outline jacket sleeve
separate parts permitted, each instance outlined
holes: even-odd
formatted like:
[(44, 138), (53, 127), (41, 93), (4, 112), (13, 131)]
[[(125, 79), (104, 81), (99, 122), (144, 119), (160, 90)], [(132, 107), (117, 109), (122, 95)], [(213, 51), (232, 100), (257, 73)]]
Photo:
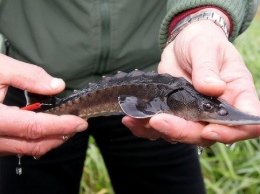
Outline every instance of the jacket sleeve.
[(179, 14), (187, 10), (202, 6), (206, 6), (210, 5), (213, 6), (218, 7), (224, 10), (229, 14), (232, 19), (233, 28), (232, 33), (230, 36), (230, 40), (232, 41), (239, 35), (246, 30), (252, 21), (257, 11), (258, 5), (258, 0), (236, 0), (236, 2), (233, 0), (168, 0), (167, 7), (167, 14), (163, 20), (160, 31), (159, 38), (159, 44), (162, 49), (164, 48), (167, 40), (168, 34), (168, 29), (171, 22), (174, 17)]

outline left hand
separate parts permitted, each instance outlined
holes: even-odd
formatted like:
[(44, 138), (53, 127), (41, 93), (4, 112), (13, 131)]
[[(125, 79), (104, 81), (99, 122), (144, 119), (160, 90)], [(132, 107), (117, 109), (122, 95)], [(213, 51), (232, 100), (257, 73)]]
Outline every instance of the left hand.
[(51, 95), (59, 93), (65, 88), (65, 84), (63, 80), (51, 76), (43, 69), (37, 66), (16, 60), (2, 54), (0, 54), (0, 156), (12, 154), (29, 155), (33, 155), (37, 157), (41, 156), (64, 143), (67, 138), (62, 138), (65, 137), (71, 136), (86, 129), (88, 125), (84, 119), (73, 115), (64, 115), (60, 116), (43, 113), (37, 113), (30, 111), (22, 110), (17, 107), (13, 107), (2, 104), (7, 92), (8, 86), (12, 85), (13, 87), (44, 95)]
[[(161, 57), (161, 61), (158, 67), (158, 73), (168, 73), (177, 77), (184, 77), (191, 82), (198, 91), (206, 95), (213, 96), (218, 96), (242, 111), (260, 116), (260, 105), (251, 74), (245, 65), (241, 56), (234, 46), (229, 42), (221, 28), (211, 21), (202, 20), (204, 21), (194, 22), (181, 31), (174, 41), (167, 46), (164, 50)], [(243, 140), (260, 136), (260, 126), (255, 125), (249, 126), (230, 127), (214, 124), (210, 124), (188, 121), (172, 115), (162, 114), (157, 114), (150, 119), (142, 120), (133, 119), (127, 116), (123, 118), (123, 123), (137, 136), (153, 139), (162, 138), (171, 142), (181, 142), (205, 146), (209, 146), (216, 141), (228, 144)]]

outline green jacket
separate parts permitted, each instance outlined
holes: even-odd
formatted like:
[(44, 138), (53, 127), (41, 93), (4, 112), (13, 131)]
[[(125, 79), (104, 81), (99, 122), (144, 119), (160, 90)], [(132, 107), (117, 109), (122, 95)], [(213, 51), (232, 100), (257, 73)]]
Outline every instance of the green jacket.
[(119, 70), (122, 71), (129, 71), (137, 68), (145, 70), (155, 69), (160, 59), (161, 50), (158, 45), (158, 34), (160, 46), (163, 48), (167, 37), (167, 29), (172, 17), (185, 10), (202, 5), (216, 5), (223, 8), (232, 16), (234, 28), (232, 35), (233, 39), (247, 28), (255, 14), (257, 5), (257, 0), (237, 0), (235, 4), (233, 0), (140, 0), (40, 0), (1, 0), (0, 13), (0, 31), (10, 43), (9, 55), (14, 58), (41, 66), (51, 75), (63, 78), (67, 85), (67, 92), (87, 86), (88, 82), (97, 81), (103, 75), (112, 74)]

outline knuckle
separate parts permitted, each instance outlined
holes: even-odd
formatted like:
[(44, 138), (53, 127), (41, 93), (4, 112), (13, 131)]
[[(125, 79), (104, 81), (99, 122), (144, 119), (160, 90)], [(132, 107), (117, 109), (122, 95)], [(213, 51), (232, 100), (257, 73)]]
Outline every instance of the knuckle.
[(145, 128), (141, 128), (137, 126), (133, 126), (133, 128), (132, 126), (130, 130), (134, 136), (138, 137), (145, 138), (149, 137), (149, 133), (148, 135)]
[(176, 140), (179, 142), (185, 142), (185, 141), (187, 138), (187, 134), (183, 133), (184, 132), (179, 131), (178, 135), (177, 133), (175, 139)]
[(243, 135), (244, 136), (243, 140), (249, 139), (258, 138), (260, 134), (260, 133), (259, 129), (258, 131), (257, 128), (253, 128), (252, 126), (249, 127), (254, 129), (250, 130), (250, 133)]
[[(40, 76), (45, 73), (45, 70), (41, 67), (34, 65), (32, 65), (31, 68), (32, 73), (31, 74), (30, 79), (33, 81), (37, 79), (38, 77), (42, 77)], [(35, 76), (36, 75), (38, 76)]]
[(44, 133), (44, 129), (42, 125), (43, 124), (41, 124), (37, 121), (33, 121), (35, 122), (31, 122), (28, 124), (27, 131), (27, 138), (30, 139), (37, 139), (43, 137)]
[(163, 138), (167, 141), (173, 142), (177, 141), (178, 142), (185, 142), (187, 138), (187, 134), (183, 132), (181, 131), (183, 130), (178, 130), (178, 127), (177, 126), (175, 127), (172, 126), (171, 131), (169, 130), (163, 130), (159, 131), (162, 137)]
[[(41, 76), (42, 74), (46, 74), (46, 72), (42, 67), (34, 65), (32, 65), (32, 69), (35, 74)], [(34, 75), (32, 78), (35, 79), (33, 78), (38, 77)]]
[(25, 76), (21, 76), (23, 77), (23, 80), (20, 82), (23, 83), (23, 86), (19, 86), (23, 89), (26, 90), (28, 90), (29, 86), (31, 86), (36, 83), (38, 78), (45, 74), (45, 70), (41, 67), (35, 65), (31, 65), (30, 73), (27, 74), (25, 78)]
[(138, 137), (142, 137), (143, 136), (141, 132), (140, 133), (140, 129), (139, 131), (136, 127), (131, 127), (130, 130), (133, 134), (134, 135)]

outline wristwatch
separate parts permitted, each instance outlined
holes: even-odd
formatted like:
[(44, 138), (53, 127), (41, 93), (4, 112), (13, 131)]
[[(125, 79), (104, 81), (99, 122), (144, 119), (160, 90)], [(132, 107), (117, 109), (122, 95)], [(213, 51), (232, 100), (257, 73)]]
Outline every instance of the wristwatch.
[(229, 32), (228, 27), (225, 21), (220, 15), (215, 12), (203, 12), (201, 13), (187, 16), (179, 22), (177, 24), (172, 31), (169, 37), (168, 38), (166, 45), (167, 45), (174, 40), (179, 33), (187, 26), (193, 22), (199, 21), (202, 20), (208, 20), (212, 21), (223, 30), (227, 38), (229, 37)]

